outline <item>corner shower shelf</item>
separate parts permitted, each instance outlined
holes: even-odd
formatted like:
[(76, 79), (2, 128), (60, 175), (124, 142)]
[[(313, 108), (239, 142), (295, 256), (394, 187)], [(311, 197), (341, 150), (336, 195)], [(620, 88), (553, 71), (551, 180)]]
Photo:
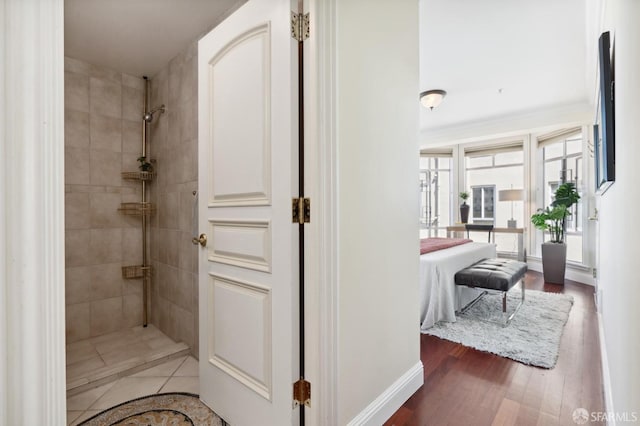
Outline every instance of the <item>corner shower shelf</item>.
[(121, 203), (118, 210), (121, 214), (128, 215), (140, 216), (145, 215), (149, 215), (155, 211), (155, 205), (149, 202), (128, 202), (126, 203)]
[(139, 171), (135, 172), (122, 172), (121, 175), (123, 179), (131, 180), (146, 181), (150, 181), (154, 179), (156, 174), (152, 171)]
[(151, 266), (135, 265), (130, 266), (122, 266), (122, 277), (125, 279), (137, 279), (151, 276), (152, 272)]

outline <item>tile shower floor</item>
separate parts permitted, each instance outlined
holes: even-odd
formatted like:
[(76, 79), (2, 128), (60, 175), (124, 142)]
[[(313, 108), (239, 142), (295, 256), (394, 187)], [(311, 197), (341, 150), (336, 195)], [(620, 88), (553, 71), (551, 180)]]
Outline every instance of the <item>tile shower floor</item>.
[(68, 397), (138, 372), (179, 357), (183, 362), (189, 351), (188, 345), (181, 343), (176, 343), (152, 325), (145, 328), (141, 326), (68, 344), (66, 348), (66, 363), (67, 393)]
[(114, 381), (83, 392), (67, 398), (67, 425), (76, 425), (85, 420), (106, 409), (127, 401), (144, 396), (157, 393), (174, 392), (186, 392), (199, 394), (198, 361), (189, 355), (180, 357), (118, 379)]

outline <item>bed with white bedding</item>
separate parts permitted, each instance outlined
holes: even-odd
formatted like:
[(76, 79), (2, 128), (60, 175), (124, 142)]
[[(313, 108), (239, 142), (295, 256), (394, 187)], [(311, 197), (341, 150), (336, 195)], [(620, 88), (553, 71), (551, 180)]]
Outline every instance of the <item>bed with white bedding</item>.
[(472, 300), (479, 294), (478, 290), (463, 287), (459, 288), (454, 284), (454, 277), (456, 272), (482, 259), (496, 257), (496, 248), (494, 244), (475, 242), (472, 242), (420, 255), (420, 299), (421, 303), (420, 320), (421, 331), (425, 331), (439, 321), (455, 322), (455, 312)]

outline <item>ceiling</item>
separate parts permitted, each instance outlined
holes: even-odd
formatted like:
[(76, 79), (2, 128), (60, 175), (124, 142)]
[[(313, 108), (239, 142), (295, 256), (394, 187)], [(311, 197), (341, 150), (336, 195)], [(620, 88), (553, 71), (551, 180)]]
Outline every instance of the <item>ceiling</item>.
[(424, 135), (458, 127), (520, 115), (533, 114), (553, 108), (581, 105), (588, 106), (591, 93), (591, 69), (591, 55), (587, 55), (587, 17), (585, 0), (420, 0), (420, 90), (443, 89), (448, 92), (442, 104), (432, 111), (421, 107), (421, 131), (424, 146)]
[(192, 42), (212, 28), (247, 0), (65, 0), (65, 55), (74, 58), (136, 76), (148, 75), (152, 76)]

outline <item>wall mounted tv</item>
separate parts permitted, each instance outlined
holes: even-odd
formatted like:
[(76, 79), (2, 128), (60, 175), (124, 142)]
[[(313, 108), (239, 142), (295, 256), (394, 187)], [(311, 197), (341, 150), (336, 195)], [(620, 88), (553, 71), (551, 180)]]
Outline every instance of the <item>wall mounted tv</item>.
[(615, 180), (615, 154), (614, 83), (611, 53), (610, 32), (603, 32), (599, 39), (599, 79), (600, 83), (599, 88), (599, 105), (596, 122), (594, 126), (594, 144), (596, 179), (596, 189), (598, 193), (603, 194)]

